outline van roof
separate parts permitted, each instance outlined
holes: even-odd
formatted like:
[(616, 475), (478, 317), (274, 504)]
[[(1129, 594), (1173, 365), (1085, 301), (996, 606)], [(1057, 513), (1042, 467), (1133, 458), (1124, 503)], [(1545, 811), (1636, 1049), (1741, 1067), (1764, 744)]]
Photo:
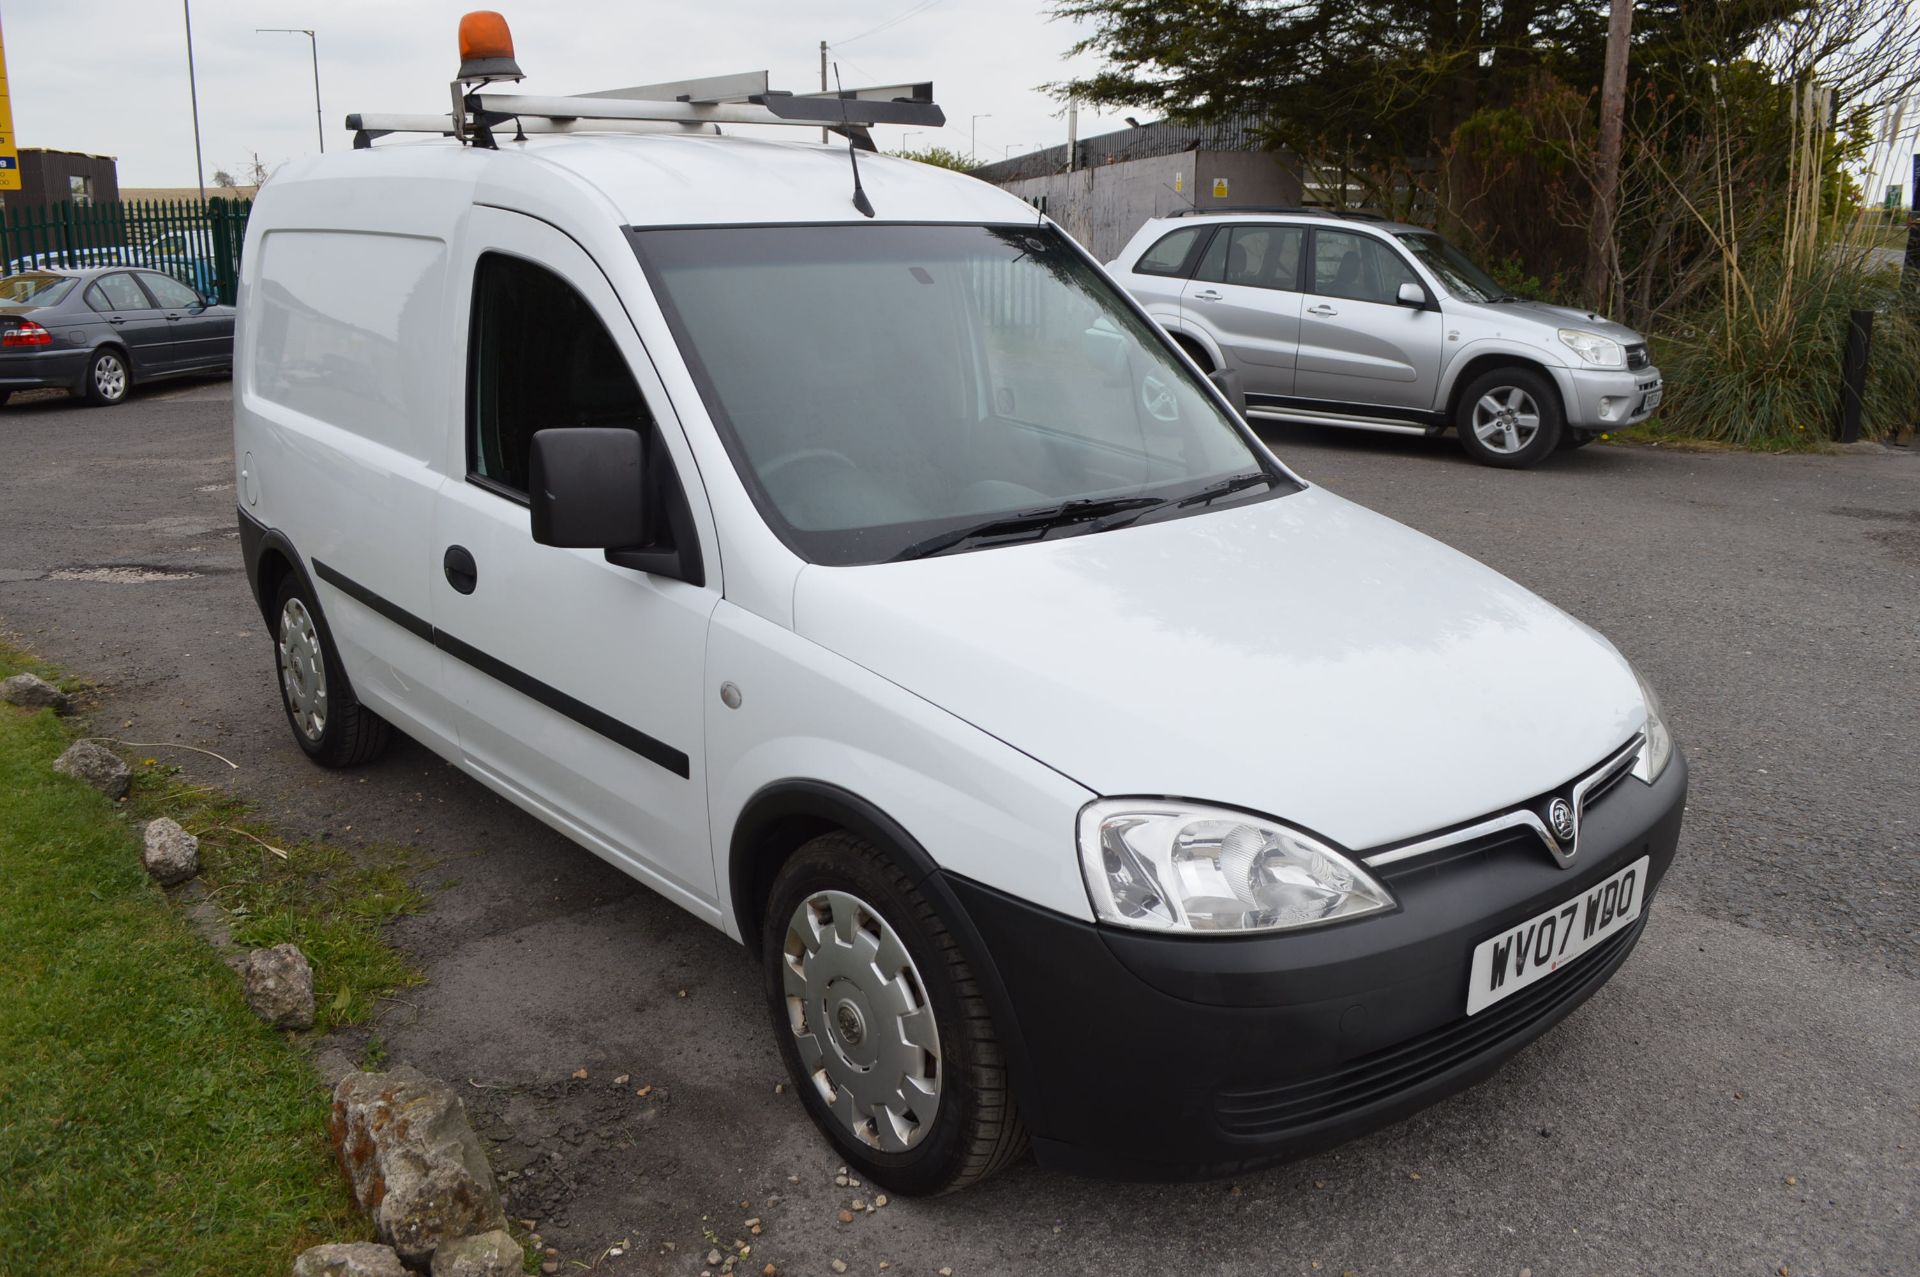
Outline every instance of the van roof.
[[(534, 135), (516, 141), (505, 125), (495, 131), (499, 150), (476, 149), (447, 138), (393, 143), (305, 158), (284, 168), (265, 189), (362, 178), (460, 180), (497, 191), (524, 186), (550, 195), (555, 168), (597, 189), (613, 206), (626, 226), (864, 222), (852, 203), (853, 177), (846, 145), (685, 132)], [(969, 175), (874, 152), (861, 152), (858, 171), (879, 222), (1037, 222), (1039, 214), (1020, 199)]]

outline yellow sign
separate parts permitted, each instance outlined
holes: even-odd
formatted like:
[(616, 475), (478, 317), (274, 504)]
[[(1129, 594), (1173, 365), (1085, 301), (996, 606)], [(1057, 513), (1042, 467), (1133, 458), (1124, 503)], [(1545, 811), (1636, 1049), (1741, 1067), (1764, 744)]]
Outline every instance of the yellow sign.
[(1228, 197), (1229, 188), (1228, 179), (1221, 177), (1216, 177), (1212, 184), (1212, 197), (1218, 199), (1223, 199)]
[(1174, 189), (1176, 193), (1182, 193), (1184, 190), (1184, 173), (1180, 172), (1176, 174), (1174, 185)]
[(0, 191), (16, 191), (21, 189), (21, 173), (13, 128), (5, 67), (4, 38), (0, 35)]

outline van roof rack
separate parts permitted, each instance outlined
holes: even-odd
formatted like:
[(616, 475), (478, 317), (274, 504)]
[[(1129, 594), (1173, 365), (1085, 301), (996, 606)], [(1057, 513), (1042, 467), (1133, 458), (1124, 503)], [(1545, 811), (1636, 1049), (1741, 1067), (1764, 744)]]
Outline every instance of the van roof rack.
[(1380, 214), (1356, 211), (1337, 210), (1321, 207), (1297, 206), (1250, 206), (1211, 208), (1196, 207), (1172, 210), (1167, 217), (1177, 217), (1211, 215), (1285, 214), (1312, 215), (1339, 219), (1381, 222), (1390, 220)]
[(511, 121), (517, 133), (660, 132), (663, 126), (694, 132), (717, 132), (720, 125), (784, 125), (824, 128), (849, 138), (857, 148), (875, 150), (869, 128), (878, 124), (940, 128), (946, 121), (928, 82), (802, 94), (769, 89), (765, 70), (566, 96), (529, 96), (468, 91), (474, 80), (455, 80), (451, 85), (454, 108), (450, 115), (350, 113), (345, 119), (356, 149), (366, 149), (378, 137), (399, 133), (451, 136), (471, 145), (494, 149), (493, 130)]

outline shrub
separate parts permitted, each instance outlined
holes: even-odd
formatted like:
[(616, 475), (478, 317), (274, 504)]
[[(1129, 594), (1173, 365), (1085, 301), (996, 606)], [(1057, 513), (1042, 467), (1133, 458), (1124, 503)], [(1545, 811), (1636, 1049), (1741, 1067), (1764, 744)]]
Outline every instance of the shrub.
[(1841, 407), (1841, 362), (1851, 309), (1876, 311), (1862, 414), (1862, 438), (1878, 438), (1896, 433), (1920, 416), (1920, 311), (1901, 289), (1898, 272), (1869, 269), (1858, 255), (1837, 252), (1792, 272), (1775, 263), (1761, 263), (1742, 272), (1743, 305), (1727, 306), (1717, 302), (1688, 312), (1653, 336), (1654, 352), (1669, 389), (1659, 424), (1665, 432), (1774, 451), (1816, 448), (1832, 439)]

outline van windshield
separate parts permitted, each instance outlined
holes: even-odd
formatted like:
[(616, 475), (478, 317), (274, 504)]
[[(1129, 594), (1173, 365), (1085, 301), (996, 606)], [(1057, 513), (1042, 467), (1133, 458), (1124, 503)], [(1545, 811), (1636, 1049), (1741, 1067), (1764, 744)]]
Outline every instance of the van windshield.
[(842, 565), (952, 552), (1198, 513), (1220, 504), (1262, 499), (1297, 487), (1260, 454), (1160, 338), (1052, 228), (880, 224), (632, 230), (630, 237), (733, 458), (764, 515), (789, 546), (811, 562)]

